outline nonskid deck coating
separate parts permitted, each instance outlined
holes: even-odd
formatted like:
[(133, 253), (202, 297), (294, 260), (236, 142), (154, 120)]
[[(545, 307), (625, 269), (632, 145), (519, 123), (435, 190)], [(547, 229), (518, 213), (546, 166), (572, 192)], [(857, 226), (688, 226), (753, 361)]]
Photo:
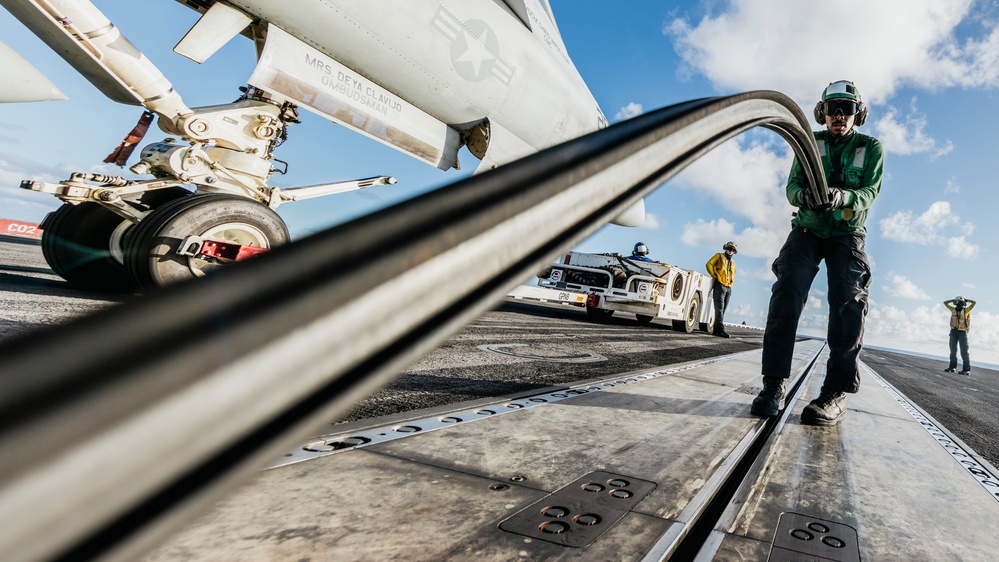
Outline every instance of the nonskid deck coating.
[[(676, 525), (676, 520), (742, 437), (760, 422), (747, 413), (759, 381), (759, 353), (749, 353), (737, 358), (518, 410), (513, 413), (409, 436), (267, 471), (153, 553), (147, 560), (504, 560), (639, 560)], [(841, 426), (829, 430), (788, 424), (754, 506), (718, 547), (714, 560), (733, 560), (770, 551), (780, 516), (785, 512), (803, 512), (857, 526), (862, 557), (868, 560), (890, 559), (897, 552), (932, 554), (934, 547), (946, 558), (995, 550), (997, 538), (976, 535), (972, 519), (995, 520), (999, 505), (867, 374), (863, 392), (848, 399), (849, 414)], [(575, 549), (500, 530), (499, 523), (585, 474), (600, 470), (655, 482), (656, 490), (589, 546)], [(939, 532), (915, 533), (911, 530), (928, 523), (936, 501), (948, 501), (948, 519), (962, 526), (949, 536), (964, 536), (964, 546), (947, 545), (947, 524), (937, 521)], [(821, 503), (808, 495), (824, 477), (829, 487), (848, 485), (842, 501)], [(821, 343), (804, 341), (796, 351), (796, 368), (813, 357)], [(954, 483), (943, 487), (932, 485), (918, 468), (922, 463)], [(819, 377), (812, 377), (793, 414), (807, 403)], [(923, 500), (905, 491), (927, 485), (934, 492)], [(775, 476), (778, 466), (795, 467), (799, 472)], [(890, 477), (892, 465), (902, 465), (895, 474), (915, 484)], [(974, 507), (974, 515), (955, 507), (963, 502)], [(851, 451), (848, 463), (835, 461), (843, 451)], [(812, 439), (812, 445), (801, 445), (799, 433)], [(869, 480), (883, 488), (871, 490)]]

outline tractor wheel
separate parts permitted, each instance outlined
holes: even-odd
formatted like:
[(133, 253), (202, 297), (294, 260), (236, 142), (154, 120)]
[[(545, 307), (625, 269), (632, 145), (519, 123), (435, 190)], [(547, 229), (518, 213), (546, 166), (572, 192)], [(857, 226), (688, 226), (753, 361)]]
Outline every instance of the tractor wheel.
[(709, 333), (709, 334), (714, 332), (715, 325), (716, 323), (714, 313), (709, 318), (708, 322), (699, 322), (699, 328), (701, 331)]
[(685, 320), (672, 320), (672, 326), (675, 331), (682, 331), (688, 333), (693, 333), (698, 324), (700, 305), (700, 295), (695, 295), (688, 305), (685, 316)]
[(587, 306), (586, 310), (588, 317), (595, 320), (600, 321), (608, 319), (613, 315), (614, 311), (612, 310), (603, 309)]

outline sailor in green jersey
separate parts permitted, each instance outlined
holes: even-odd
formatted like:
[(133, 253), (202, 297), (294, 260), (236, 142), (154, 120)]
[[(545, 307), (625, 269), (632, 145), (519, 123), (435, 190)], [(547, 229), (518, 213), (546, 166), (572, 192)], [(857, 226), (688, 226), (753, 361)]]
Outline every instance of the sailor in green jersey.
[(752, 405), (751, 414), (763, 417), (776, 416), (782, 406), (785, 380), (789, 377), (798, 323), (810, 288), (822, 260), (826, 262), (828, 285), (829, 319), (827, 338), (830, 353), (821, 394), (801, 412), (802, 423), (816, 425), (836, 425), (845, 413), (845, 394), (859, 391), (859, 355), (861, 350), (871, 273), (865, 250), (865, 223), (869, 211), (881, 189), (884, 153), (879, 140), (854, 130), (866, 121), (868, 111), (856, 86), (850, 81), (837, 81), (827, 86), (814, 110), (815, 119), (827, 129), (814, 133), (829, 188), (828, 203), (823, 204), (813, 199), (799, 162), (794, 159), (786, 189), (787, 201), (799, 208), (792, 222), (792, 229), (773, 266), (777, 280), (773, 286), (765, 334), (762, 361), (763, 389)]

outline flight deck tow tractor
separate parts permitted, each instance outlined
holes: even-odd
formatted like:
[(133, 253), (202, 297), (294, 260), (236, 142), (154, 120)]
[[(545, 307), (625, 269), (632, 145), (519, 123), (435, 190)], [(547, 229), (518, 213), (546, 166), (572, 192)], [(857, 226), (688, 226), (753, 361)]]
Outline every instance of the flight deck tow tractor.
[(602, 319), (609, 318), (616, 311), (634, 314), (640, 323), (650, 323), (655, 317), (671, 321), (674, 330), (690, 333), (697, 329), (711, 333), (714, 328), (714, 309), (710, 298), (711, 278), (707, 275), (659, 262), (635, 261), (614, 253), (600, 254), (568, 252), (555, 264), (544, 268), (538, 275), (538, 284), (542, 287), (578, 294), (586, 293), (586, 311), (591, 318)]

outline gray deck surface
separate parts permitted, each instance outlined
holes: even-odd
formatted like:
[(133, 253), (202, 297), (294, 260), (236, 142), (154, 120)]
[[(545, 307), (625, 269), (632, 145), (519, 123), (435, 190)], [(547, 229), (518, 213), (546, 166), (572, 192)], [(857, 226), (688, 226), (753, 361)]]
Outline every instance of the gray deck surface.
[[(268, 470), (150, 555), (149, 560), (639, 560), (683, 529), (678, 522), (704, 498), (699, 496), (715, 471), (724, 466), (742, 438), (761, 423), (747, 413), (759, 386), (759, 353), (749, 352), (655, 377), (426, 432)], [(862, 392), (848, 397), (849, 414), (839, 427), (818, 428), (799, 425), (797, 413), (818, 391), (824, 370), (821, 356), (817, 368), (766, 455), (767, 461), (733, 523), (716, 537), (715, 560), (765, 560), (770, 554), (779, 522), (795, 514), (850, 527), (858, 533), (853, 543), (834, 551), (845, 561), (851, 549), (865, 560), (984, 560), (999, 549), (999, 540), (990, 528), (999, 515), (999, 501), (865, 371)], [(603, 522), (578, 532), (598, 533), (586, 547), (571, 547), (507, 532), (498, 526), (514, 514), (596, 470), (655, 483), (655, 489), (614, 525)], [(803, 367), (822, 345), (808, 340), (797, 347), (795, 371)], [(601, 504), (573, 505), (569, 508), (603, 514)], [(440, 417), (459, 408), (455, 406), (438, 411)]]

